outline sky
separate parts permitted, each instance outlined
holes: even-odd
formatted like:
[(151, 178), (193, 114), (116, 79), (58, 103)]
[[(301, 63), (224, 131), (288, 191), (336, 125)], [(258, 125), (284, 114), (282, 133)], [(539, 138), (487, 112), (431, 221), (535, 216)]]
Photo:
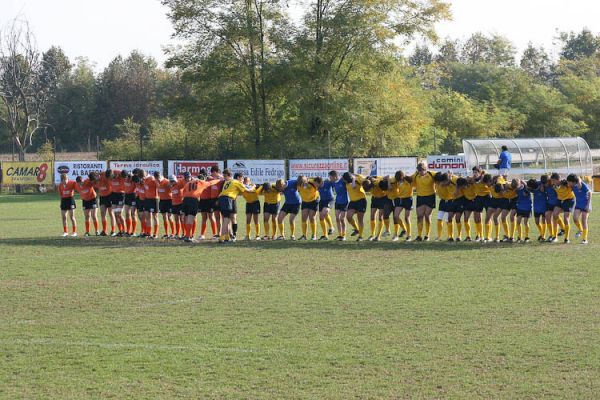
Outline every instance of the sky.
[[(133, 50), (139, 50), (154, 57), (161, 63), (165, 61), (164, 46), (172, 44), (172, 27), (166, 16), (167, 9), (157, 0), (0, 0), (0, 26), (4, 27), (15, 17), (26, 18), (36, 36), (39, 49), (43, 51), (53, 45), (59, 45), (72, 60), (82, 56), (95, 63), (97, 70), (101, 70), (118, 54), (125, 56)], [(439, 36), (465, 39), (474, 32), (493, 33), (505, 36), (515, 43), (518, 50), (522, 51), (530, 40), (536, 45), (542, 45), (551, 53), (559, 51), (554, 44), (557, 31), (579, 31), (585, 27), (600, 34), (600, 0), (450, 0), (454, 19), (437, 25)]]

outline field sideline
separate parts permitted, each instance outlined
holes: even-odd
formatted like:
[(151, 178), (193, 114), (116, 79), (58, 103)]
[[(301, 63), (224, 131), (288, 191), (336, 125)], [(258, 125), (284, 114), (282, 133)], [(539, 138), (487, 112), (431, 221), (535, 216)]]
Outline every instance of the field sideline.
[[(336, 399), (359, 398), (600, 398), (600, 262), (600, 218), (598, 212), (592, 214), (590, 244), (544, 244), (407, 243), (303, 242), (240, 242), (230, 246), (109, 238), (62, 238), (57, 197), (0, 195), (0, 399), (160, 398), (295, 398)], [(532, 239), (538, 236), (534, 224), (530, 222)], [(82, 211), (76, 210), (81, 234)], [(241, 214), (239, 232), (244, 233), (244, 218)]]

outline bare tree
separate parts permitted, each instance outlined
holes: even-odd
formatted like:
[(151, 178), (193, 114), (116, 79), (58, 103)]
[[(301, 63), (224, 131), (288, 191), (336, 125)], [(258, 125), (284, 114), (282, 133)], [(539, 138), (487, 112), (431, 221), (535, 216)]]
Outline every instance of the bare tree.
[(0, 32), (0, 98), (6, 110), (5, 117), (0, 117), (0, 122), (6, 124), (18, 148), (19, 154), (19, 160), (24, 161), (26, 152), (32, 144), (32, 139), (36, 132), (42, 128), (42, 120), (44, 109), (48, 96), (48, 92), (43, 86), (40, 80), (40, 72), (42, 68), (40, 57), (35, 41), (35, 37), (30, 30), (27, 21), (16, 19)]

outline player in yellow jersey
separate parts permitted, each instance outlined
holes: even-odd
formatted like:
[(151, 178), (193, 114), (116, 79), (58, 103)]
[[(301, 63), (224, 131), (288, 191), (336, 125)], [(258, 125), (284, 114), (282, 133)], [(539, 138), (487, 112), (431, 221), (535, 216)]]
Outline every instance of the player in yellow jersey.
[(456, 178), (447, 173), (438, 172), (434, 177), (437, 195), (440, 199), (439, 204), (437, 222), (437, 234), (436, 241), (440, 241), (442, 237), (443, 223), (447, 222), (447, 239), (450, 243), (454, 241), (453, 224), (453, 202), (456, 192)]
[[(473, 183), (473, 177), (466, 177), (466, 185), (464, 189), (464, 195), (465, 199), (464, 208), (464, 225), (466, 236), (464, 241), (470, 242), (472, 241), (471, 230), (471, 225), (470, 221), (472, 216), (476, 210), (475, 205), (475, 201), (477, 197), (476, 187)], [(476, 234), (479, 235), (478, 227), (481, 226), (476, 223)], [(480, 239), (476, 237), (477, 241)]]
[(576, 236), (577, 238), (582, 237), (582, 244), (588, 244), (588, 233), (589, 235), (588, 220), (589, 214), (592, 209), (592, 191), (584, 181), (581, 178), (574, 174), (570, 174), (567, 178), (567, 182), (572, 189), (576, 200), (575, 205), (575, 209), (573, 213), (573, 220), (578, 229)]
[(252, 223), (254, 223), (255, 229), (255, 240), (261, 240), (259, 219), (260, 211), (260, 206), (259, 195), (262, 191), (262, 186), (258, 185), (253, 185), (249, 177), (245, 176), (243, 180), (244, 185), (248, 191), (243, 192), (242, 195), (246, 202), (246, 233), (245, 240), (250, 240), (250, 236)]
[(485, 222), (485, 233), (484, 231), (484, 227), (482, 215), (485, 209), (487, 214), (488, 208), (490, 204), (491, 196), (490, 186), (486, 182), (487, 179), (491, 182), (491, 176), (478, 166), (473, 168), (472, 183), (476, 196), (474, 200), (473, 211), (473, 215), (476, 228), (476, 235), (475, 242), (483, 241), (487, 236), (486, 232), (491, 230), (491, 226), (487, 225), (490, 221), (486, 215)]
[(503, 241), (512, 243), (515, 239), (515, 235), (517, 226), (516, 220), (517, 210), (517, 200), (518, 196), (517, 189), (520, 185), (520, 180), (514, 179), (507, 185), (504, 193), (504, 197), (508, 199), (508, 209), (502, 211), (501, 219), (503, 226), (503, 230), (507, 227), (509, 228), (505, 233)]
[(358, 236), (357, 241), (363, 241), (364, 223), (364, 217), (367, 207), (366, 195), (362, 186), (363, 181), (366, 179), (364, 176), (347, 172), (345, 172), (342, 177), (345, 183), (349, 198), (347, 217), (348, 222), (352, 225), (357, 225), (354, 221), (354, 216), (358, 217), (357, 218)]
[(412, 182), (417, 194), (417, 213), (418, 235), (415, 241), (428, 241), (431, 230), (431, 215), (436, 206), (436, 195), (434, 181), (435, 172), (427, 170), (427, 162), (420, 162), (417, 166), (417, 172), (412, 176), (413, 182)]
[(454, 198), (451, 204), (451, 208), (454, 220), (454, 224), (456, 228), (456, 235), (454, 241), (459, 243), (462, 239), (461, 235), (462, 227), (462, 217), (464, 212), (466, 200), (465, 196), (465, 192), (467, 185), (467, 181), (465, 178), (453, 176), (453, 180), (456, 186)]
[(508, 199), (504, 197), (504, 194), (506, 183), (505, 179), (501, 176), (492, 177), (491, 175), (486, 174), (483, 179), (484, 183), (489, 186), (491, 197), (488, 209), (486, 215), (486, 235), (484, 242), (492, 241), (492, 231), (491, 226), (492, 220), (494, 225), (494, 242), (500, 242), (500, 217), (504, 209), (509, 209), (509, 203)]
[(311, 230), (311, 241), (317, 241), (317, 232), (316, 215), (318, 210), (319, 198), (319, 187), (323, 181), (321, 177), (309, 178), (303, 177), (298, 180), (298, 189), (302, 202), (301, 209), (302, 231), (302, 235), (298, 240), (307, 240), (308, 225), (310, 224)]
[(380, 241), (384, 225), (384, 212), (386, 207), (387, 199), (388, 182), (382, 177), (369, 177), (362, 182), (363, 189), (366, 193), (370, 192), (372, 196), (371, 201), (370, 224), (370, 235), (367, 241)]
[(228, 243), (235, 239), (232, 223), (232, 216), (235, 212), (234, 204), (238, 196), (247, 191), (249, 191), (239, 179), (233, 179), (231, 171), (228, 169), (223, 170), (223, 179), (224, 177), (223, 187), (219, 197), (219, 206), (221, 214), (223, 217), (223, 221), (221, 227), (221, 235), (219, 239), (219, 243)]
[(554, 209), (553, 216), (554, 230), (558, 230), (559, 220), (562, 214), (562, 221), (564, 224), (564, 243), (570, 243), (570, 216), (575, 206), (575, 195), (572, 186), (565, 180), (558, 181), (557, 176), (557, 174), (552, 174), (551, 179), (559, 182), (555, 187), (559, 203)]
[[(265, 234), (263, 238), (265, 240), (271, 240), (275, 239), (277, 228), (277, 216), (279, 212), (279, 207), (281, 199), (281, 191), (280, 193), (272, 183), (263, 183), (261, 193), (264, 197), (263, 212), (263, 219)], [(273, 229), (271, 236), (270, 232), (271, 225)]]
[[(411, 212), (413, 208), (413, 193), (414, 189), (412, 183), (412, 176), (406, 176), (403, 171), (397, 171), (394, 176), (395, 177), (389, 179), (390, 186), (388, 190), (388, 197), (393, 200), (394, 210), (394, 235), (391, 241), (398, 241), (404, 234), (398, 234), (400, 226), (403, 225), (403, 231), (406, 235), (406, 241), (409, 242), (412, 240)], [(404, 211), (404, 221), (402, 218), (402, 211)], [(401, 224), (402, 221), (405, 223)]]

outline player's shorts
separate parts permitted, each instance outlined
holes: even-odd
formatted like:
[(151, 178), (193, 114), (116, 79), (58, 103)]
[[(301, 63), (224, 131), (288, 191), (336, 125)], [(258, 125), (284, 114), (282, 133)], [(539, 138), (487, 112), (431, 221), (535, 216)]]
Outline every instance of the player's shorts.
[(545, 216), (545, 212), (541, 213), (543, 212), (534, 212), (534, 217), (537, 218), (544, 218)]
[(383, 210), (385, 206), (387, 198), (388, 197), (372, 197), (371, 202), (371, 209)]
[(301, 208), (302, 210), (306, 210), (317, 211), (318, 207), (318, 201), (314, 200), (316, 201), (306, 202), (302, 202)]
[(186, 216), (196, 216), (198, 212), (198, 200), (195, 198), (190, 197), (186, 197), (183, 199), (182, 208), (182, 213)]
[(386, 197), (385, 200), (384, 208), (383, 209), (384, 219), (388, 219), (393, 212), (394, 210), (394, 204), (392, 200)]
[(523, 217), (526, 218), (530, 218), (531, 216), (531, 210), (521, 210), (517, 209), (517, 216)]
[(292, 204), (284, 203), (281, 209), (281, 212), (288, 214), (298, 214), (300, 209), (300, 204)]
[(280, 207), (279, 203), (273, 203), (275, 204), (267, 203), (265, 202), (263, 205), (263, 212), (264, 214), (268, 214), (275, 215), (279, 213), (279, 209)]
[(318, 204), (318, 210), (321, 211), (324, 209), (332, 209), (334, 206), (334, 200), (328, 200), (330, 201), (324, 200), (320, 200)]
[(160, 200), (159, 203), (159, 212), (162, 214), (172, 213), (172, 200)]
[(111, 202), (113, 207), (116, 207), (120, 208), (124, 205), (125, 193), (113, 192), (111, 195)]
[(252, 215), (260, 214), (260, 201), (256, 201), (254, 202), (246, 203), (246, 214), (254, 214)]
[(472, 212), (476, 211), (475, 206), (475, 199), (466, 199), (465, 197), (464, 206), (464, 211), (467, 211)]
[(402, 208), (409, 211), (413, 209), (413, 197), (408, 197), (406, 198), (398, 198), (394, 199), (394, 207), (397, 208)]
[(213, 211), (214, 200), (212, 199), (200, 199), (199, 202), (199, 211), (202, 213), (212, 213)]
[(219, 212), (219, 203), (218, 196), (217, 198), (209, 199), (211, 210), (210, 212)]
[(575, 205), (575, 200), (571, 199), (567, 200), (564, 200), (560, 201), (559, 207), (565, 212), (569, 212), (572, 211)]
[(159, 209), (159, 200), (155, 198), (146, 198), (144, 202), (145, 202), (145, 211), (147, 211), (151, 213), (158, 213)]
[(112, 206), (111, 195), (107, 196), (100, 196), (99, 199), (99, 204), (101, 207), (103, 206), (107, 208), (111, 208)]
[(146, 210), (146, 205), (145, 200), (141, 199), (138, 197), (137, 199), (136, 197), (136, 202), (135, 204), (138, 212), (145, 212)]
[(344, 212), (348, 211), (348, 207), (349, 203), (338, 203), (336, 202), (334, 206), (336, 211), (342, 211)]
[(350, 201), (348, 205), (348, 210), (353, 210), (359, 213), (365, 213), (367, 208), (367, 200), (368, 199), (364, 198), (359, 200), (354, 201)]
[(73, 197), (69, 197), (67, 198), (61, 198), (60, 207), (61, 211), (67, 211), (76, 209), (76, 206), (75, 201)]
[(97, 198), (92, 199), (94, 200), (82, 200), (82, 206), (84, 210), (90, 210), (95, 209), (98, 207), (97, 204)]
[(450, 208), (453, 213), (462, 213), (464, 210), (466, 199), (463, 197), (453, 199), (450, 205)]
[(424, 206), (426, 206), (432, 209), (436, 209), (436, 197), (435, 195), (431, 195), (429, 196), (417, 196), (417, 208)]
[(485, 196), (477, 196), (474, 201), (474, 210), (472, 211), (478, 212), (482, 212), (488, 208), (490, 207), (491, 200), (491, 196), (487, 195)]
[(517, 210), (517, 203), (518, 199), (516, 198), (512, 198), (514, 199), (509, 199), (509, 204), (510, 210)]
[(181, 215), (182, 213), (182, 204), (177, 204), (179, 205), (172, 205), (171, 208), (171, 214), (176, 215)]
[(452, 212), (451, 207), (452, 207), (451, 204), (452, 200), (448, 200), (440, 199), (439, 204), (439, 211), (444, 212)]
[(134, 193), (126, 193), (124, 199), (124, 205), (131, 206), (135, 206), (136, 204), (136, 197)]
[(553, 211), (556, 207), (560, 207), (560, 204), (558, 203), (546, 203), (546, 210), (549, 211)]
[(234, 208), (235, 200), (228, 196), (220, 196), (219, 199), (219, 207), (220, 211), (223, 216), (223, 217), (228, 218), (233, 214), (235, 213)]
[(508, 199), (502, 198), (497, 198), (491, 197), (493, 198), (490, 198), (489, 208), (496, 209), (509, 209), (509, 204)]
[(592, 210), (592, 205), (590, 201), (589, 208), (586, 209), (585, 207), (579, 206), (576, 205), (575, 209), (581, 211), (581, 212), (585, 212), (590, 213)]

